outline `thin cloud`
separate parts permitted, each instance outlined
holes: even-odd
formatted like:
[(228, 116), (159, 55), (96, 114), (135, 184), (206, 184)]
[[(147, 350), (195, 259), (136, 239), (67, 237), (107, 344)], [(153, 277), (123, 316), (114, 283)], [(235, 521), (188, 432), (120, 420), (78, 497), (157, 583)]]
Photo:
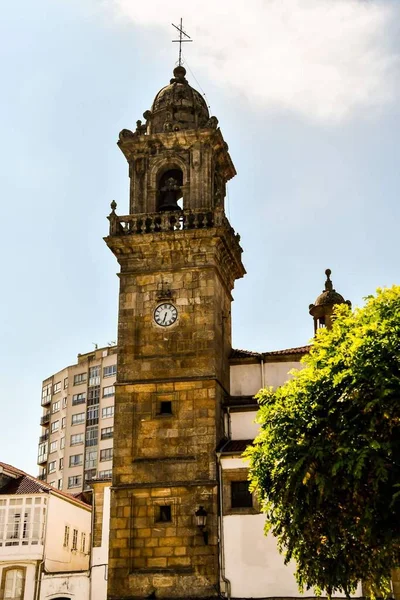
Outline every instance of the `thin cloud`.
[(138, 25), (166, 29), (172, 34), (171, 15), (184, 16), (184, 22), (197, 42), (190, 46), (190, 66), (200, 73), (204, 73), (222, 86), (248, 98), (249, 102), (265, 109), (285, 109), (318, 121), (337, 122), (362, 110), (375, 110), (393, 100), (396, 92), (394, 83), (398, 77), (398, 57), (390, 46), (388, 38), (390, 23), (399, 16), (397, 5), (381, 0), (250, 0), (200, 0), (154, 0), (150, 3), (143, 3), (136, 0), (111, 0), (120, 17), (128, 18)]

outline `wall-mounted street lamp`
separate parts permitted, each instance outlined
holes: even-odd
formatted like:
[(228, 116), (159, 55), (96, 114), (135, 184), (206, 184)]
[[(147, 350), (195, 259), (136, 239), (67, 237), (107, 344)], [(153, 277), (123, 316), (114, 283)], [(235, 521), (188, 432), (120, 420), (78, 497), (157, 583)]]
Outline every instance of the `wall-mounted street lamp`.
[(208, 533), (205, 529), (207, 520), (207, 512), (204, 508), (203, 506), (200, 506), (196, 512), (195, 511), (196, 523), (198, 527), (202, 533), (204, 541), (205, 544), (208, 545)]

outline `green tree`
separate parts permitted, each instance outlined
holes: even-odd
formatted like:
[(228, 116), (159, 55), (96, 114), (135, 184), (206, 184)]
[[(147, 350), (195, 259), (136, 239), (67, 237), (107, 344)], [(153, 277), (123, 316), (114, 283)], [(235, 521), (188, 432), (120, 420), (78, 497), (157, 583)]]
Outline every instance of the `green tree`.
[(304, 363), (304, 368), (294, 373), (294, 377), (280, 388), (262, 390), (258, 396), (260, 407), (258, 415), (261, 431), (253, 446), (246, 453), (250, 461), (251, 488), (258, 492), (262, 508), (267, 517), (265, 529), (275, 535), (286, 562), (294, 558), (297, 565), (296, 576), (300, 589), (314, 587), (318, 590), (325, 590), (329, 597), (335, 591), (342, 591), (348, 597), (360, 580), (369, 582), (372, 596), (374, 589), (388, 593), (391, 569), (400, 564), (400, 286), (393, 286), (367, 298), (365, 307), (351, 312), (347, 306), (338, 306), (332, 329), (319, 332)]

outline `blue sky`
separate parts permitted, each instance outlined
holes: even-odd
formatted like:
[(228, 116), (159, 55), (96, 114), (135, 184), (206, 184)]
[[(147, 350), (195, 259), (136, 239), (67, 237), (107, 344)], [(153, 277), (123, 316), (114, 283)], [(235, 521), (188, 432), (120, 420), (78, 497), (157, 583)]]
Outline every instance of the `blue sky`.
[[(135, 0), (23, 0), (3, 2), (0, 35), (2, 90), (0, 98), (2, 221), (1, 367), (2, 435), (0, 441), (0, 458), (35, 474), (39, 429), (41, 380), (75, 360), (77, 354), (116, 339), (118, 278), (116, 261), (104, 244), (110, 200), (116, 199), (120, 215), (128, 211), (128, 166), (116, 145), (120, 129), (133, 127), (160, 88), (168, 82), (178, 54), (170, 22), (183, 17), (196, 42), (185, 47), (185, 57), (219, 121), (239, 175), (230, 183), (227, 213), (234, 228), (241, 234), (247, 276), (235, 285), (233, 311), (233, 346), (261, 351), (306, 344), (313, 332), (308, 306), (323, 289), (325, 268), (330, 267), (335, 288), (357, 306), (378, 287), (399, 283), (399, 51), (399, 3), (394, 1), (316, 0), (221, 1), (215, 11), (210, 0), (163, 3), (157, 0), (143, 10)], [(188, 81), (198, 88), (189, 70)]]

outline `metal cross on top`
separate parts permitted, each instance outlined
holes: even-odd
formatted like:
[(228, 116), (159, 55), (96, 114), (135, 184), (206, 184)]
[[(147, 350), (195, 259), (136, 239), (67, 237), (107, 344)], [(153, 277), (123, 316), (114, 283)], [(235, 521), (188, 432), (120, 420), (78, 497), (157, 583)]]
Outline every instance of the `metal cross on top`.
[[(171, 40), (174, 42), (178, 42), (179, 44), (179, 59), (178, 63), (180, 67), (182, 63), (181, 57), (182, 51), (182, 43), (188, 42), (192, 42), (193, 40), (183, 31), (183, 27), (182, 18), (180, 20), (180, 26), (176, 26), (176, 25), (172, 23), (172, 25), (178, 32), (179, 30), (179, 39), (177, 40)], [(189, 39), (183, 39), (183, 35), (184, 36)]]

